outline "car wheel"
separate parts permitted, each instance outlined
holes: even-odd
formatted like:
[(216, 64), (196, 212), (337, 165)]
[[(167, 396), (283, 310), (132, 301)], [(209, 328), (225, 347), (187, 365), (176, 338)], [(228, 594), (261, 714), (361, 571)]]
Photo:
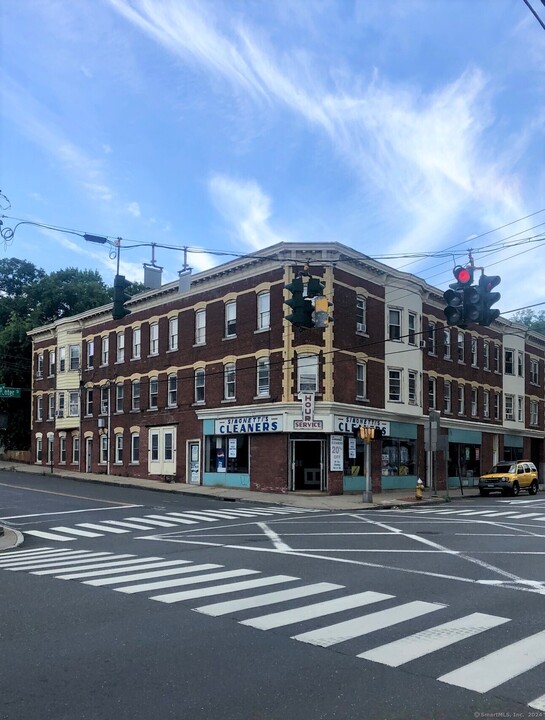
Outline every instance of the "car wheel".
[(512, 491), (512, 495), (514, 496), (518, 496), (520, 491), (520, 487), (518, 482), (516, 480), (513, 484)]
[(536, 495), (538, 491), (538, 481), (535, 479), (533, 479), (529, 488), (528, 491), (530, 495)]
[(481, 496), (487, 496), (489, 495), (489, 491), (481, 489), (480, 488), (480, 492), (479, 490)]

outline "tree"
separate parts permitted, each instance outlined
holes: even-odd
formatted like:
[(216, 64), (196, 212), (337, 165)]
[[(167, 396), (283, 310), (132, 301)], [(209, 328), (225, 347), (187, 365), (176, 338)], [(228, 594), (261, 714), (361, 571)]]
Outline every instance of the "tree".
[(545, 335), (545, 311), (543, 310), (538, 313), (534, 313), (532, 309), (527, 310), (522, 310), (512, 315), (510, 320), (525, 325), (530, 329)]

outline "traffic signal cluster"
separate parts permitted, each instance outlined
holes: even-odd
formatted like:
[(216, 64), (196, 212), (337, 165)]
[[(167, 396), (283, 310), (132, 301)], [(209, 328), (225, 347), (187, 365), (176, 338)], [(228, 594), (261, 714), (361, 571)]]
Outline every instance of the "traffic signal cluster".
[(126, 293), (126, 289), (131, 283), (126, 280), (125, 276), (117, 274), (114, 279), (112, 316), (114, 320), (119, 320), (131, 313), (131, 310), (125, 307), (125, 302), (132, 297)]
[(291, 312), (286, 316), (287, 320), (296, 327), (313, 328), (326, 328), (332, 320), (329, 313), (329, 308), (333, 305), (323, 293), (325, 285), (319, 278), (303, 275), (299, 275), (290, 283), (283, 287), (290, 292), (292, 296), (284, 302), (291, 308)]
[(443, 294), (447, 305), (444, 312), (448, 325), (453, 325), (465, 328), (468, 324), (476, 324), (482, 326), (489, 326), (500, 314), (500, 310), (491, 307), (501, 298), (500, 293), (491, 291), (501, 282), (500, 276), (491, 276), (481, 275), (477, 284), (474, 284), (474, 269), (471, 265), (455, 267), (453, 271), (456, 282), (450, 285), (450, 289)]
[(354, 429), (354, 435), (365, 441), (369, 441), (375, 439), (380, 439), (386, 434), (382, 428), (373, 426), (360, 426)]

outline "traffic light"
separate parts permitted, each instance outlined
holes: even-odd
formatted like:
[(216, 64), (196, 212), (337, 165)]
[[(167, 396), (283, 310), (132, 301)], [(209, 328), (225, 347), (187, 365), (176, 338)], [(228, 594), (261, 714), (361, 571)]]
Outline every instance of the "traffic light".
[(482, 297), (478, 287), (474, 286), (464, 288), (463, 292), (464, 296), (463, 309), (464, 323), (473, 323), (480, 324), (480, 320), (482, 315)]
[(286, 316), (286, 320), (292, 323), (294, 326), (310, 328), (314, 326), (312, 317), (314, 308), (312, 302), (304, 296), (304, 285), (301, 277), (296, 277), (292, 282), (284, 286), (293, 296), (284, 302), (292, 309), (292, 312)]
[(491, 306), (501, 298), (500, 292), (491, 292), (493, 288), (497, 286), (501, 281), (501, 276), (489, 276), (481, 275), (479, 282), (479, 290), (481, 297), (481, 314), (479, 324), (483, 326), (489, 326), (500, 314), (499, 309), (491, 309)]
[(474, 268), (470, 265), (465, 266), (456, 266), (453, 270), (453, 274), (456, 282), (449, 285), (450, 289), (445, 292), (443, 296), (447, 304), (444, 312), (448, 325), (464, 326), (467, 321), (476, 321), (466, 316), (466, 309), (469, 314), (474, 315), (474, 305), (476, 300), (479, 301), (480, 297), (476, 297), (471, 293), (474, 273)]
[(306, 297), (311, 298), (323, 295), (325, 285), (319, 278), (315, 277), (309, 277), (308, 281), (306, 284), (306, 294), (304, 293)]
[(444, 310), (444, 312), (448, 325), (455, 325), (459, 326), (463, 324), (463, 313), (464, 291), (463, 289), (450, 289), (445, 292), (443, 297), (447, 303), (447, 306)]
[(324, 295), (319, 295), (312, 298), (312, 302), (314, 307), (314, 311), (312, 314), (313, 326), (319, 328), (326, 328), (334, 320), (329, 314), (329, 308), (333, 305)]
[(358, 426), (360, 427), (355, 427), (353, 431), (356, 438), (359, 438), (365, 441), (369, 441), (375, 439), (380, 439), (386, 435), (385, 431), (381, 428), (377, 426)]
[(118, 321), (132, 312), (124, 306), (125, 302), (132, 297), (125, 292), (127, 287), (131, 284), (123, 275), (116, 275), (114, 279), (112, 318)]

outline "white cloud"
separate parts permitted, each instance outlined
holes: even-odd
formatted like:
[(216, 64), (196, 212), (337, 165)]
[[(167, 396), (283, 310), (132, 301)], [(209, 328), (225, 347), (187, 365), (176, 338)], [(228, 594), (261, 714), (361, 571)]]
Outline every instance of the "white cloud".
[(137, 218), (141, 216), (141, 211), (139, 205), (135, 200), (127, 205), (127, 211), (132, 215)]
[(241, 181), (221, 175), (216, 175), (210, 179), (209, 186), (214, 204), (226, 221), (231, 225), (238, 240), (253, 250), (257, 250), (285, 239), (274, 232), (268, 223), (271, 216), (270, 199), (261, 189), (255, 181)]

